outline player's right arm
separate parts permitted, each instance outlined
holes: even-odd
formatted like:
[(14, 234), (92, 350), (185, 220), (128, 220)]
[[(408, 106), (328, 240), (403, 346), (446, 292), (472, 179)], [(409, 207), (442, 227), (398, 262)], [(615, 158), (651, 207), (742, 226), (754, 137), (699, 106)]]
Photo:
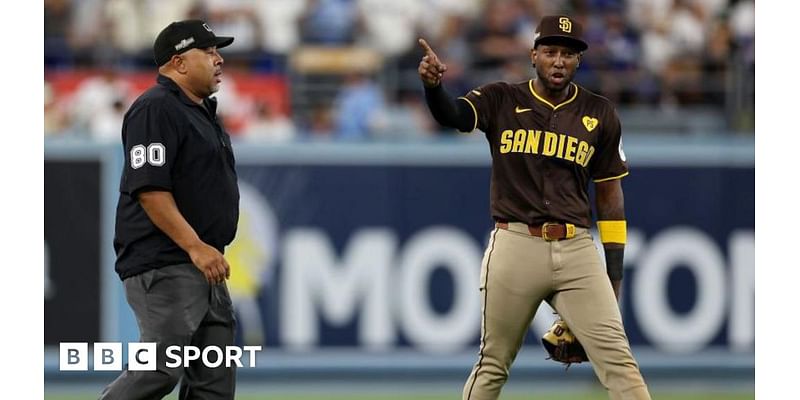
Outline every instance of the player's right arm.
[(217, 249), (207, 244), (200, 239), (196, 232), (186, 220), (180, 212), (171, 193), (167, 191), (155, 190), (151, 191), (143, 191), (138, 194), (138, 201), (152, 222), (190, 256), (193, 263), (205, 276), (210, 283), (219, 283), (230, 277), (230, 268), (223, 256)]
[(463, 132), (471, 132), (475, 127), (476, 117), (473, 108), (465, 101), (458, 101), (448, 94), (441, 83), (443, 76), (447, 69), (446, 65), (440, 61), (438, 57), (425, 40), (420, 38), (419, 43), (425, 52), (418, 67), (418, 72), (425, 88), (426, 102), (435, 120), (441, 125), (458, 129)]

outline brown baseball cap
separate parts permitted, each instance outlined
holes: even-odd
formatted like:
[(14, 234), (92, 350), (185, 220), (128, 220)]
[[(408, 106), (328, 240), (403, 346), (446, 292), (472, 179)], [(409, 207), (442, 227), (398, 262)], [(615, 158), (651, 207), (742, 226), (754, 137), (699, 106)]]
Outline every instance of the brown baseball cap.
[(536, 27), (534, 35), (534, 49), (538, 44), (559, 43), (564, 43), (580, 51), (584, 51), (588, 49), (588, 45), (582, 38), (583, 32), (583, 28), (581, 24), (570, 17), (563, 15), (554, 15), (550, 16), (544, 16)]

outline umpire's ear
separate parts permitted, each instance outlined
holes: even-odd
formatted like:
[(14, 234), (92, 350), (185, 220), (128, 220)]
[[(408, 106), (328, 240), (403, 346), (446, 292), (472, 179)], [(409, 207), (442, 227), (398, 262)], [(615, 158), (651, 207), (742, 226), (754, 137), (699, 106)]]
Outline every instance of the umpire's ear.
[(178, 54), (172, 56), (168, 62), (164, 65), (170, 67), (176, 71), (181, 73), (185, 73), (188, 69), (185, 57), (182, 55), (176, 55)]

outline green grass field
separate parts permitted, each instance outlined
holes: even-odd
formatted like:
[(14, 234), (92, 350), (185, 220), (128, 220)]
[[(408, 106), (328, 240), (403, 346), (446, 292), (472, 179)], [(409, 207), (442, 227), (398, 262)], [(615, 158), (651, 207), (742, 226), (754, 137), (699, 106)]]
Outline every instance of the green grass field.
[[(352, 395), (339, 394), (333, 395), (316, 394), (312, 395), (271, 393), (267, 395), (256, 395), (252, 394), (236, 396), (237, 400), (267, 400), (271, 399), (280, 400), (410, 400), (460, 400), (460, 395), (426, 395), (422, 394), (404, 395), (368, 395), (364, 394)], [(652, 396), (654, 400), (751, 400), (755, 398), (753, 393), (695, 393), (691, 394), (660, 392), (653, 392)], [(608, 400), (606, 394), (602, 392), (559, 394), (542, 393), (523, 395), (511, 394), (500, 397), (504, 400), (531, 400), (536, 399), (559, 400)], [(64, 395), (50, 394), (44, 396), (45, 400), (83, 400), (96, 398), (97, 393), (77, 394)], [(177, 397), (173, 395), (166, 398), (168, 400), (173, 400)]]

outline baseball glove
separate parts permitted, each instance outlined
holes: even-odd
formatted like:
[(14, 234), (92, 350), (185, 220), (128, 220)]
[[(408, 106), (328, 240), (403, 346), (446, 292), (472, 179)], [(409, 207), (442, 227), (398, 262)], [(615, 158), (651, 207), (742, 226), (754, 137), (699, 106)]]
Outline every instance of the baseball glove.
[(542, 343), (549, 355), (548, 359), (551, 359), (566, 364), (567, 368), (573, 363), (579, 363), (589, 361), (583, 347), (572, 333), (564, 321), (559, 318), (548, 331), (542, 336)]

